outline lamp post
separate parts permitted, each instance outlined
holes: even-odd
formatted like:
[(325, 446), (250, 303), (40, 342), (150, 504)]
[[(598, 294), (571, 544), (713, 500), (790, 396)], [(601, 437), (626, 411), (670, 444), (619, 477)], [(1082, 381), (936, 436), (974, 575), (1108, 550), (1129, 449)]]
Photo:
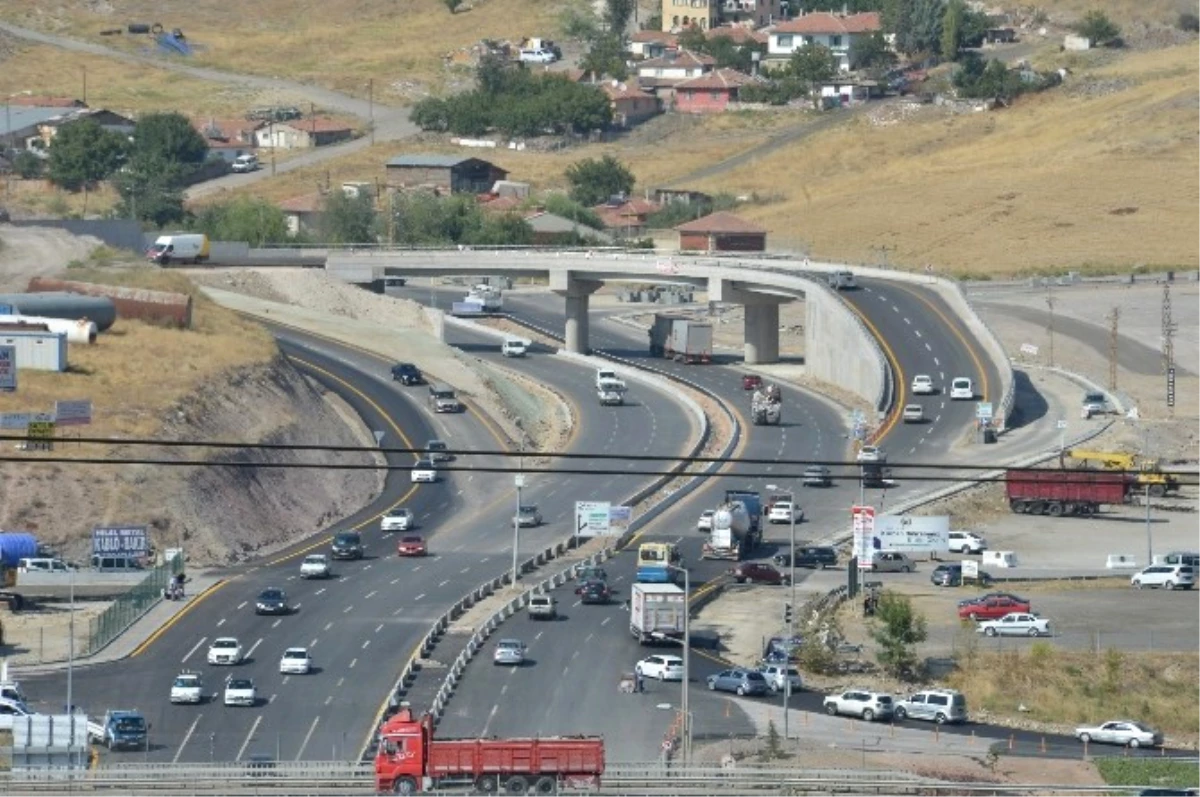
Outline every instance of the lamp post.
[(682, 572), (684, 580), (684, 605), (683, 636), (680, 642), (682, 647), (683, 675), (681, 690), (681, 712), (683, 716), (683, 734), (682, 747), (683, 761), (685, 765), (690, 762), (691, 730), (691, 715), (689, 709), (690, 664), (690, 578), (689, 571), (681, 566), (668, 564), (666, 568), (670, 571)]
[(70, 607), (68, 637), (68, 662), (66, 691), (67, 711), (70, 716), (69, 733), (67, 748), (67, 766), (69, 771), (74, 768), (73, 755), (73, 746), (75, 735), (75, 724), (76, 720), (73, 699), (73, 668), (75, 633), (74, 625), (75, 617), (75, 570), (73, 567), (69, 572), (69, 603)]
[(516, 488), (516, 510), (513, 517), (513, 531), (512, 571), (511, 582), (513, 587), (516, 587), (518, 576), (518, 552), (522, 489), (524, 485), (524, 473), (519, 473), (514, 476), (514, 481)]
[[(781, 492), (788, 496), (789, 504), (790, 548), (789, 561), (790, 611), (785, 611), (788, 628), (788, 650), (794, 637), (794, 620), (796, 608), (796, 564), (795, 560), (796, 548), (795, 523), (796, 511), (795, 493), (793, 489), (784, 490), (776, 485), (770, 484), (767, 489), (773, 492)], [(784, 738), (789, 739), (789, 721), (788, 702), (790, 694), (790, 676), (787, 671), (790, 663), (785, 663), (783, 695), (784, 707)]]

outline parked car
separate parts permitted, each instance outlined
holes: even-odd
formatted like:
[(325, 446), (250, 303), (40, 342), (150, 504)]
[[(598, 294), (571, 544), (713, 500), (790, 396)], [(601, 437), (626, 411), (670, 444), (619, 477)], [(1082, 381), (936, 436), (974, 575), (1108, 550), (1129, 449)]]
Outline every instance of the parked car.
[[(933, 585), (947, 587), (957, 587), (963, 585), (963, 567), (961, 563), (944, 563), (937, 566), (931, 575), (930, 580)], [(991, 574), (982, 571), (978, 571), (976, 582), (983, 585), (991, 584), (992, 579)]]
[(986, 538), (972, 532), (964, 531), (950, 531), (948, 539), (950, 551), (956, 551), (964, 555), (971, 554), (979, 554), (988, 549)]
[(902, 572), (907, 573), (916, 571), (915, 563), (904, 553), (896, 551), (874, 551), (871, 562), (871, 571), (876, 572)]
[[(838, 563), (838, 556), (835, 548), (828, 546), (804, 546), (797, 549), (796, 562), (795, 567), (816, 568), (824, 569), (828, 567), (836, 567)], [(772, 558), (778, 567), (790, 567), (790, 558), (786, 553), (779, 553)]]
[(236, 157), (231, 166), (231, 171), (235, 173), (247, 173), (255, 171), (260, 168), (259, 160), (255, 154), (244, 154)]
[(802, 485), (806, 487), (827, 487), (832, 486), (832, 475), (831, 471), (828, 467), (815, 465), (806, 467), (802, 475)]
[(307, 555), (301, 564), (301, 578), (307, 579), (314, 578), (329, 578), (331, 574), (330, 564), (327, 556), (320, 554)]
[(923, 423), (925, 419), (924, 413), (922, 405), (916, 403), (905, 405), (902, 412), (902, 421), (905, 423)]
[(416, 462), (411, 471), (411, 483), (433, 483), (437, 481), (437, 472), (433, 463), (427, 459), (421, 459)]
[(277, 588), (266, 588), (258, 595), (255, 605), (255, 615), (286, 615), (291, 611), (284, 590)]
[(394, 508), (386, 512), (382, 518), (380, 526), (383, 532), (409, 531), (415, 524), (415, 519), (413, 514), (410, 510), (403, 508)]
[(740, 584), (748, 582), (753, 583), (762, 583), (774, 585), (784, 585), (789, 583), (788, 577), (772, 565), (763, 563), (745, 562), (740, 562), (729, 571), (736, 582)]
[(715, 510), (710, 509), (702, 511), (697, 522), (697, 529), (700, 531), (711, 531), (715, 514)]
[(248, 678), (236, 678), (230, 677), (226, 683), (223, 700), (224, 706), (237, 706), (254, 707), (257, 703), (257, 691), (253, 680)]
[(653, 678), (663, 681), (683, 681), (683, 661), (681, 657), (670, 655), (653, 655), (639, 661), (635, 666), (635, 672), (646, 678)]
[(897, 720), (903, 720), (907, 718), (932, 721), (938, 724), (966, 722), (968, 716), (965, 696), (956, 690), (940, 689), (930, 689), (913, 694), (904, 699), (894, 702), (894, 715)]
[(825, 697), (824, 704), (825, 712), (832, 716), (838, 715), (855, 716), (867, 721), (887, 719), (892, 716), (894, 707), (891, 695), (864, 689), (851, 689), (842, 693)]
[(1009, 596), (998, 595), (998, 596), (986, 596), (978, 601), (959, 606), (958, 611), (959, 618), (974, 621), (999, 619), (1010, 613), (1017, 612), (1032, 612), (1031, 605), (1028, 601), (1015, 600)]
[(1165, 564), (1163, 565), (1153, 565), (1142, 570), (1131, 578), (1131, 586), (1137, 589), (1149, 587), (1158, 587), (1170, 590), (1178, 589), (1191, 590), (1195, 584), (1195, 569), (1189, 565), (1177, 565)]
[(958, 602), (959, 610), (968, 605), (981, 603), (993, 598), (1007, 598), (1019, 604), (1030, 605), (1030, 601), (1024, 598), (1011, 593), (999, 592), (994, 592), (979, 596), (963, 599)]
[(508, 665), (519, 666), (524, 663), (526, 646), (521, 640), (511, 639), (500, 639), (497, 644), (493, 654), (493, 664), (498, 665)]
[(419, 385), (424, 383), (424, 379), (420, 370), (414, 365), (410, 363), (400, 363), (393, 366), (391, 370), (392, 379), (406, 386)]
[(778, 523), (800, 523), (803, 519), (803, 510), (790, 501), (779, 501), (772, 504), (768, 516), (768, 522), (773, 524)]
[(935, 395), (936, 389), (930, 376), (921, 374), (914, 376), (911, 386), (911, 392), (915, 395)]
[(279, 670), (280, 674), (309, 674), (312, 667), (312, 659), (307, 649), (302, 647), (292, 647), (285, 650), (281, 658)]
[(553, 52), (546, 50), (522, 50), (519, 54), (519, 61), (523, 63), (542, 64), (549, 64), (554, 62), (556, 58)]
[(543, 521), (541, 514), (536, 505), (521, 505), (516, 516), (514, 518), (514, 522), (520, 527), (535, 527), (541, 525)]
[(755, 390), (762, 386), (763, 381), (761, 376), (754, 374), (744, 374), (742, 377), (742, 386), (744, 390)]
[(1143, 747), (1157, 747), (1163, 745), (1163, 734), (1142, 723), (1128, 720), (1108, 721), (1098, 726), (1082, 726), (1075, 729), (1075, 737), (1086, 744), (1091, 742), (1122, 745), (1134, 748)]
[(438, 439), (432, 439), (427, 442), (425, 450), (429, 460), (434, 463), (451, 461), (456, 458), (448, 452), (448, 445), (445, 441)]
[(759, 670), (763, 675), (771, 692), (776, 693), (782, 691), (787, 683), (789, 692), (794, 693), (803, 690), (803, 680), (796, 666), (790, 664), (776, 663), (760, 665)]
[(363, 555), (363, 549), (361, 537), (357, 532), (340, 532), (334, 536), (331, 549), (332, 559), (361, 559)]
[(553, 620), (557, 618), (556, 600), (551, 596), (547, 595), (534, 595), (530, 597), (527, 609), (530, 619)]
[(423, 537), (416, 535), (409, 535), (400, 539), (397, 545), (397, 555), (401, 557), (423, 556), (427, 556), (427, 547)]
[(606, 582), (598, 580), (591, 580), (586, 582), (576, 590), (576, 594), (580, 596), (582, 605), (601, 605), (608, 604), (611, 600), (612, 593), (611, 589)]
[(761, 672), (736, 668), (719, 672), (707, 678), (708, 690), (732, 692), (740, 696), (751, 695), (761, 695), (768, 692), (768, 686), (765, 678)]
[(870, 445), (863, 445), (856, 456), (857, 462), (882, 462), (886, 461), (886, 455), (881, 449), (876, 446)]
[(1001, 636), (1050, 636), (1050, 630), (1049, 621), (1029, 613), (1019, 612), (1013, 612), (995, 620), (982, 621), (978, 625), (976, 631), (990, 637)]
[(972, 380), (965, 377), (959, 377), (952, 379), (950, 395), (951, 400), (973, 400), (975, 397)]

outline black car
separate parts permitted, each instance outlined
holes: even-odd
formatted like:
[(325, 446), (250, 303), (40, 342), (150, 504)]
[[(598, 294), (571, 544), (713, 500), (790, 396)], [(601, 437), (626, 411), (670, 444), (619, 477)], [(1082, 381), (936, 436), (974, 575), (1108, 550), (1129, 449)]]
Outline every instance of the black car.
[(582, 604), (608, 604), (611, 599), (611, 590), (605, 582), (597, 580), (592, 580), (587, 582), (576, 591), (580, 596)]
[(414, 365), (410, 363), (400, 363), (392, 367), (391, 372), (394, 381), (398, 381), (407, 386), (424, 384), (424, 379), (420, 370)]
[[(963, 586), (963, 569), (961, 563), (943, 563), (936, 567), (930, 578), (932, 584), (936, 586), (953, 587)], [(979, 571), (977, 579), (979, 584), (986, 585), (991, 583), (991, 577), (987, 572)]]
[[(795, 567), (822, 569), (829, 567), (836, 567), (838, 563), (838, 557), (836, 549), (826, 546), (804, 546), (797, 549)], [(772, 558), (779, 567), (789, 567), (791, 563), (787, 553), (779, 553)]]
[(360, 535), (354, 532), (343, 532), (336, 535), (333, 540), (331, 554), (333, 559), (361, 559), (363, 555), (362, 541)]
[(269, 588), (262, 591), (256, 599), (255, 612), (259, 615), (280, 615), (289, 613), (289, 608), (284, 590), (276, 588)]

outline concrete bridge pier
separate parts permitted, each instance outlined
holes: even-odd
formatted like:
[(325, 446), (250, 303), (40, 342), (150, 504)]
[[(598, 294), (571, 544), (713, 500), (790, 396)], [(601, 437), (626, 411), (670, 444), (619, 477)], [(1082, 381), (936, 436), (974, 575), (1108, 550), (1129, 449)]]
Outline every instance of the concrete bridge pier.
[(565, 347), (568, 352), (583, 354), (587, 354), (589, 350), (589, 329), (588, 316), (590, 295), (598, 290), (603, 283), (598, 281), (575, 278), (571, 271), (550, 271), (550, 289), (565, 298)]
[(710, 301), (742, 304), (745, 310), (744, 319), (744, 363), (749, 364), (767, 364), (779, 362), (779, 307), (782, 303), (792, 301), (791, 297), (776, 294), (760, 293), (741, 285), (735, 285), (732, 280), (710, 277), (708, 295)]

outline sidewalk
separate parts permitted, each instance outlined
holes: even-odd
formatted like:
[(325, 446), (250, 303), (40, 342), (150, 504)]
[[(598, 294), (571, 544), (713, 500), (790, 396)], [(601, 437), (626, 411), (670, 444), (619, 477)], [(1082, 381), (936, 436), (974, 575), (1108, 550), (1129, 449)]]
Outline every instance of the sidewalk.
[[(225, 582), (225, 578), (205, 573), (199, 573), (189, 578), (187, 595), (183, 601), (160, 600), (140, 618), (100, 650), (87, 656), (76, 656), (73, 663), (75, 667), (103, 664), (127, 658), (160, 631), (164, 629), (207, 594)], [(65, 660), (61, 661), (26, 665), (10, 657), (9, 664), (21, 673), (32, 675), (51, 673), (66, 670), (69, 663)]]

